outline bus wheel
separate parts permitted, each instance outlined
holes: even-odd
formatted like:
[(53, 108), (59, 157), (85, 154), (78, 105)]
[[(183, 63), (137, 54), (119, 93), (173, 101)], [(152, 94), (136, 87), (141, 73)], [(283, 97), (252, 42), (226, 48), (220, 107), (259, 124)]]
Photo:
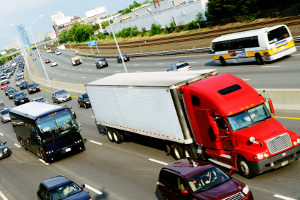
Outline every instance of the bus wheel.
[(107, 127), (107, 131), (105, 132), (107, 132), (107, 136), (110, 142), (114, 142), (113, 132), (112, 129), (108, 128)]
[(113, 130), (113, 137), (116, 143), (120, 144), (120, 142), (121, 144), (124, 139), (125, 138), (121, 135), (123, 134), (119, 132), (121, 131), (115, 130)]
[(255, 57), (256, 61), (258, 65), (264, 65), (265, 63), (260, 54), (256, 54)]
[(174, 144), (173, 147), (172, 152), (175, 159), (178, 160), (183, 158), (183, 147), (182, 149), (181, 145), (177, 144)]
[(254, 172), (252, 168), (250, 167), (248, 163), (243, 157), (239, 157), (237, 162), (239, 171), (241, 175), (249, 179), (253, 177), (254, 176)]
[(219, 60), (222, 66), (226, 66), (227, 63), (226, 62), (224, 58), (222, 57), (220, 57)]

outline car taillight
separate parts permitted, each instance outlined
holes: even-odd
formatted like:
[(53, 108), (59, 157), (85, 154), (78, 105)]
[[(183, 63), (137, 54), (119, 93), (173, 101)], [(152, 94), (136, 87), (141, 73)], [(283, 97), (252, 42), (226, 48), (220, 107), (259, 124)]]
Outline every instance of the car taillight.
[(191, 65), (190, 67), (189, 65), (188, 69), (192, 69)]

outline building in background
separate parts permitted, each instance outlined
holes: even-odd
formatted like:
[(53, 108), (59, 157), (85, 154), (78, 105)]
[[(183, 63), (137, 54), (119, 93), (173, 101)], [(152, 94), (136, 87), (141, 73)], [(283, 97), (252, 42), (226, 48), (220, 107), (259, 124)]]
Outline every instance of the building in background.
[(95, 8), (86, 12), (85, 13), (85, 17), (82, 22), (83, 24), (94, 25), (94, 24), (99, 22), (100, 19), (105, 17), (107, 14), (106, 7), (96, 6), (95, 7)]
[(77, 23), (81, 23), (81, 18), (77, 15), (73, 17), (69, 16), (64, 16), (64, 14), (60, 11), (58, 11), (58, 13), (52, 16), (51, 17), (53, 25), (53, 28), (55, 32), (57, 38), (58, 38), (60, 33), (67, 30), (71, 29), (73, 24)]
[(19, 34), (22, 42), (24, 46), (28, 47), (29, 45), (30, 47), (30, 41), (27, 33), (25, 29), (24, 25), (20, 24), (16, 26), (17, 30), (17, 31)]

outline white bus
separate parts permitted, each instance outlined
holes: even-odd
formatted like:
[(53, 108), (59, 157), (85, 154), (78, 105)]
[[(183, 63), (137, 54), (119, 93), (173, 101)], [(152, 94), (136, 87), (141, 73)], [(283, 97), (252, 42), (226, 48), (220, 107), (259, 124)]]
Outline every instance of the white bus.
[(290, 31), (286, 25), (278, 25), (270, 27), (247, 31), (224, 35), (219, 37), (212, 40), (211, 48), (213, 55), (214, 61), (219, 64), (224, 65), (228, 63), (232, 63), (251, 62), (255, 61), (261, 65), (265, 63), (265, 61), (272, 61), (278, 59), (296, 52), (296, 48)]

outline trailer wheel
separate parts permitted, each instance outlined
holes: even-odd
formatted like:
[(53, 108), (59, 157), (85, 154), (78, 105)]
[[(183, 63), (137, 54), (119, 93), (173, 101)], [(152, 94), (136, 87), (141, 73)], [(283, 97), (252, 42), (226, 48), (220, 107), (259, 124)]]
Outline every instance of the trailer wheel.
[(110, 142), (115, 142), (114, 139), (112, 129), (107, 128), (107, 132), (106, 130), (107, 134), (107, 136)]
[(191, 145), (188, 145), (184, 146), (184, 157), (187, 158), (189, 157), (194, 159), (198, 159), (197, 151), (195, 147)]
[(123, 143), (121, 142), (125, 139), (124, 138), (121, 133), (117, 130), (115, 130), (117, 129), (113, 130), (113, 137), (116, 143), (121, 144), (119, 143)]
[(177, 144), (174, 144), (173, 147), (172, 151), (173, 153), (174, 158), (177, 160), (184, 158), (183, 157), (183, 147), (182, 149), (181, 145)]
[(27, 151), (28, 150), (25, 146), (24, 140), (21, 138), (20, 137), (19, 141), (22, 147)]
[(245, 177), (249, 179), (253, 177), (254, 176), (254, 172), (252, 168), (250, 167), (248, 163), (243, 157), (239, 157), (237, 163), (240, 174)]
[(255, 54), (255, 59), (258, 65), (264, 65), (265, 63), (260, 54), (256, 53), (258, 54)]

